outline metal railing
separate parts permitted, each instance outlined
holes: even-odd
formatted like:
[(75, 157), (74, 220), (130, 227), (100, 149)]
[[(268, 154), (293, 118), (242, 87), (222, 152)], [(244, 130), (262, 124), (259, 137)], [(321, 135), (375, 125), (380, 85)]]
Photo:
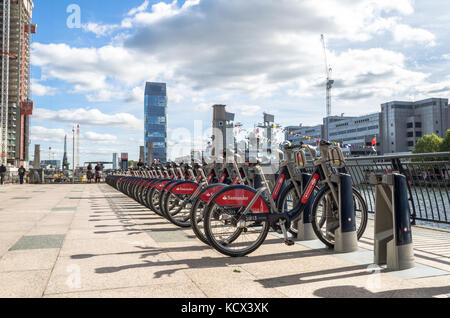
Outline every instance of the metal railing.
[[(450, 229), (450, 152), (442, 153), (399, 155), (373, 156), (361, 157), (352, 157), (346, 158), (346, 167), (347, 173), (351, 175), (354, 187), (359, 190), (365, 200), (370, 213), (374, 213), (375, 209), (375, 186), (369, 183), (369, 178), (372, 173), (380, 174), (399, 173), (406, 176), (408, 181), (408, 196), (411, 214), (412, 225), (419, 224), (444, 227)], [(305, 169), (307, 171), (312, 171), (312, 161)]]
[(394, 155), (346, 158), (346, 164), (348, 173), (352, 176), (354, 186), (361, 192), (365, 199), (370, 212), (375, 211), (375, 186), (369, 184), (369, 178), (370, 174), (375, 173), (379, 174), (398, 173), (405, 175), (408, 181), (408, 189), (411, 214), (413, 225), (420, 221), (433, 224), (443, 224), (450, 225), (450, 153), (432, 153), (428, 154)]

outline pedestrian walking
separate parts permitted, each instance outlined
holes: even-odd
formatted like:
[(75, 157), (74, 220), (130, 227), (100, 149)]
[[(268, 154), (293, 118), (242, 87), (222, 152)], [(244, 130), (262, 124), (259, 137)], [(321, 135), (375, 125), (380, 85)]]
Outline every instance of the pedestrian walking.
[(23, 164), (19, 169), (18, 171), (19, 175), (20, 183), (21, 185), (24, 184), (24, 177), (26, 173), (26, 169), (23, 166)]
[(7, 170), (5, 166), (2, 164), (0, 167), (0, 184), (3, 185), (4, 183), (5, 178)]

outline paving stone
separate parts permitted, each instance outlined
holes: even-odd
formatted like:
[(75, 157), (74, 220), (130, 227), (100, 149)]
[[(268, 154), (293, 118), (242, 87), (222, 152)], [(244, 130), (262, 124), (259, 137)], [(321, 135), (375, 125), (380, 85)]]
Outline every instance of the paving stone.
[(0, 272), (28, 271), (35, 270), (41, 270), (52, 269), (56, 261), (59, 251), (58, 249), (42, 249), (40, 250), (21, 250), (11, 251), (4, 255), (0, 260)]
[(50, 274), (51, 270), (44, 270), (40, 271), (32, 271), (16, 272), (0, 273), (0, 298), (35, 298), (42, 297), (48, 281)]
[(191, 281), (186, 283), (180, 283), (156, 285), (158, 284), (142, 287), (120, 288), (115, 289), (97, 290), (93, 291), (79, 292), (56, 294), (45, 294), (44, 298), (206, 298), (205, 294), (194, 284)]
[(77, 210), (77, 207), (60, 207), (58, 208), (54, 208), (53, 207), (52, 212), (72, 212)]
[(9, 251), (23, 250), (46, 249), (61, 248), (65, 235), (40, 235), (38, 236), (25, 236), (20, 239)]

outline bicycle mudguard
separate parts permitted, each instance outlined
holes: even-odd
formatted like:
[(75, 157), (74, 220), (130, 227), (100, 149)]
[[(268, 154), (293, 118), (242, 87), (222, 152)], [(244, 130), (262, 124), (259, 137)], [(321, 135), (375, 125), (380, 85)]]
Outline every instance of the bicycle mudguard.
[(162, 180), (154, 184), (154, 186), (157, 190), (162, 191), (163, 188), (169, 183), (173, 181), (174, 180), (169, 179), (165, 179), (163, 180)]
[[(257, 192), (256, 190), (250, 187), (241, 185), (235, 186), (230, 186), (223, 189), (217, 192), (211, 200), (210, 203), (213, 202), (221, 206), (228, 207), (237, 207), (248, 206), (254, 198)], [(260, 196), (255, 202), (251, 208), (251, 212), (255, 214), (265, 214), (270, 213), (269, 206), (265, 200)]]
[(200, 186), (198, 183), (190, 181), (183, 181), (175, 183), (168, 188), (168, 192), (175, 194), (187, 195), (191, 195), (195, 193)]
[(219, 191), (225, 187), (229, 186), (225, 184), (213, 184), (203, 189), (199, 195), (200, 199), (205, 202), (208, 203), (215, 194)]

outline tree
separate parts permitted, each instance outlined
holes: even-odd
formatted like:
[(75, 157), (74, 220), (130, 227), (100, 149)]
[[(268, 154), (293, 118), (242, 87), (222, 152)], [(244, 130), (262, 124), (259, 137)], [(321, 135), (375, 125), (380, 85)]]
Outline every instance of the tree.
[(450, 152), (450, 129), (448, 130), (447, 131), (446, 136), (444, 140), (442, 142), (440, 146), (440, 152)]
[(128, 167), (131, 168), (137, 168), (137, 163), (138, 163), (137, 161), (129, 160), (128, 163)]
[(443, 139), (434, 134), (432, 135), (426, 135), (418, 141), (413, 151), (414, 154), (420, 154), (431, 153), (440, 152), (441, 148), (441, 144), (443, 143)]

